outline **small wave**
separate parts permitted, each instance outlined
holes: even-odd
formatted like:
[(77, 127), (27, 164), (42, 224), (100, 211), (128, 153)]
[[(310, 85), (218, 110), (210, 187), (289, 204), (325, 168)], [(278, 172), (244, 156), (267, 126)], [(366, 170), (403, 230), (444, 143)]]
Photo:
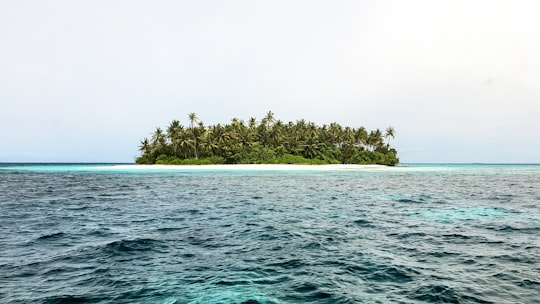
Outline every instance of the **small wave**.
[(91, 208), (90, 206), (86, 205), (74, 205), (72, 206), (66, 207), (66, 210), (75, 211), (81, 211), (90, 210)]
[(63, 232), (57, 232), (53, 233), (47, 234), (41, 236), (36, 239), (38, 241), (53, 240), (60, 239), (66, 237), (67, 234)]
[(311, 292), (317, 290), (318, 288), (315, 284), (309, 283), (305, 283), (295, 287), (294, 290), (294, 291), (303, 293), (307, 292)]
[(114, 234), (112, 233), (111, 233), (110, 229), (98, 229), (87, 233), (87, 235), (91, 236), (100, 237), (108, 237)]
[(34, 239), (24, 243), (24, 246), (50, 246), (61, 247), (70, 246), (72, 242), (72, 238), (73, 236), (67, 233), (63, 232), (54, 232), (52, 233), (44, 234)]
[(290, 294), (285, 298), (293, 303), (302, 303), (319, 302), (324, 301), (324, 303), (338, 303), (343, 301), (337, 301), (336, 296), (332, 293), (321, 286), (313, 282), (298, 282), (300, 283), (293, 284), (290, 289)]
[(122, 240), (116, 241), (109, 243), (105, 245), (104, 250), (114, 254), (119, 253), (126, 253), (146, 251), (166, 251), (168, 246), (161, 241), (153, 239), (139, 238), (140, 239)]
[(383, 198), (387, 200), (389, 199), (392, 201), (405, 204), (420, 204), (428, 202), (433, 200), (433, 197), (425, 194), (410, 196), (412, 195), (395, 194), (393, 195), (384, 196)]
[(181, 211), (183, 213), (187, 213), (191, 215), (200, 215), (204, 214), (204, 212), (200, 210), (196, 209), (190, 209)]
[(412, 298), (415, 299), (432, 303), (460, 303), (459, 297), (454, 290), (450, 287), (442, 285), (426, 285), (428, 286), (423, 286), (415, 290), (412, 295)]
[(472, 238), (469, 236), (457, 233), (454, 233), (450, 234), (442, 234), (443, 237), (451, 239), (459, 239), (468, 240)]
[(415, 277), (420, 276), (419, 272), (409, 267), (392, 265), (382, 265), (370, 262), (366, 262), (362, 264), (352, 264), (339, 266), (349, 273), (362, 277), (368, 281), (379, 282), (396, 282), (403, 283), (413, 281)]
[(267, 278), (254, 280), (253, 283), (263, 285), (271, 285), (280, 284), (291, 280), (292, 279), (288, 276), (282, 275), (282, 276), (274, 278)]
[(499, 195), (495, 195), (488, 197), (488, 200), (493, 201), (498, 201), (509, 202), (516, 196), (509, 194), (497, 194)]
[(177, 231), (184, 230), (187, 228), (185, 227), (161, 227), (163, 228), (158, 228), (155, 230), (162, 232), (172, 232)]
[(540, 227), (519, 227), (511, 225), (507, 225), (486, 227), (486, 229), (493, 230), (501, 232), (516, 232), (527, 233), (531, 233), (531, 234), (540, 232)]
[[(258, 240), (265, 241), (284, 240), (288, 240), (293, 239), (299, 237), (297, 235), (285, 230), (281, 230), (283, 231), (265, 232), (261, 233), (257, 235), (256, 239)], [(272, 230), (276, 230), (278, 229), (272, 228)]]
[(464, 221), (469, 221), (483, 219), (501, 219), (507, 216), (507, 215), (502, 209), (485, 207), (469, 207), (471, 208), (448, 209), (427, 209), (417, 213), (409, 215), (412, 217), (427, 221), (430, 221), (442, 223), (450, 223)]
[(154, 218), (138, 219), (140, 218), (136, 219), (135, 219), (130, 222), (132, 223), (136, 223), (134, 224), (143, 223), (150, 223), (156, 221)]
[(211, 236), (201, 235), (195, 234), (193, 235), (188, 235), (183, 237), (182, 240), (184, 242), (191, 245), (200, 247), (208, 249), (225, 247), (226, 245), (216, 238)]
[(430, 256), (438, 258), (447, 258), (451, 256), (459, 256), (460, 254), (461, 253), (451, 252), (445, 250), (443, 251), (434, 251), (429, 253)]
[(278, 267), (286, 269), (295, 269), (300, 268), (306, 266), (306, 262), (305, 264), (302, 260), (296, 259), (290, 259), (292, 260), (288, 260), (281, 262), (277, 262), (268, 264), (267, 266), (274, 267)]
[(62, 295), (60, 296), (54, 296), (44, 299), (42, 303), (45, 304), (59, 304), (78, 303), (94, 303), (99, 301), (99, 299), (83, 297), (81, 296)]
[(453, 288), (445, 285), (427, 285), (419, 288), (410, 294), (410, 297), (414, 299), (419, 300), (430, 303), (485, 303), (483, 304), (494, 303), (483, 299), (470, 294), (464, 294), (457, 291)]
[(540, 281), (528, 279), (523, 279), (516, 285), (527, 288), (533, 288), (537, 290), (540, 290)]
[(262, 293), (247, 287), (224, 287), (222, 286), (218, 289), (210, 289), (203, 291), (192, 300), (187, 303), (192, 304), (224, 303), (239, 304), (276, 304), (280, 303), (278, 300), (264, 293)]
[(535, 262), (531, 257), (521, 254), (517, 254), (515, 255), (504, 255), (496, 256), (495, 258), (500, 260), (507, 261), (513, 263), (533, 264)]
[(373, 223), (372, 222), (365, 219), (356, 219), (358, 220), (354, 220), (354, 224), (364, 227), (373, 227)]
[(418, 204), (419, 203), (423, 203), (420, 201), (407, 198), (400, 198), (402, 199), (398, 199), (395, 201), (402, 203), (414, 203)]
[(378, 282), (397, 282), (401, 283), (408, 282), (412, 281), (414, 277), (420, 273), (410, 268), (389, 266), (382, 269), (376, 271), (370, 275), (369, 274), (369, 279)]
[(412, 232), (408, 233), (389, 233), (388, 236), (396, 237), (398, 239), (418, 238), (422, 238), (426, 237), (427, 234), (422, 232)]
[(243, 280), (220, 280), (216, 282), (213, 284), (218, 285), (229, 286), (242, 285), (246, 285), (250, 282)]

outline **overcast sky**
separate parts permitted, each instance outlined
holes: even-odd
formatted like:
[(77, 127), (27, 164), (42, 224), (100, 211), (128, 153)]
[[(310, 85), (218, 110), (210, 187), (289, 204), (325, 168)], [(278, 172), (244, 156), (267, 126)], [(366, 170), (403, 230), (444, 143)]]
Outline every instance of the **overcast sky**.
[(248, 120), (251, 115), (261, 119), (269, 109), (286, 122), (303, 118), (321, 124), (335, 122), (353, 127), (364, 126), (369, 129), (394, 127), (396, 131), (395, 146), (402, 162), (540, 162), (540, 2), (512, 0), (384, 1), (274, 1), (30, 1), (0, 1), (0, 162), (133, 162), (140, 140), (177, 117), (186, 126), (188, 112), (195, 112), (205, 124), (226, 123), (233, 117)]

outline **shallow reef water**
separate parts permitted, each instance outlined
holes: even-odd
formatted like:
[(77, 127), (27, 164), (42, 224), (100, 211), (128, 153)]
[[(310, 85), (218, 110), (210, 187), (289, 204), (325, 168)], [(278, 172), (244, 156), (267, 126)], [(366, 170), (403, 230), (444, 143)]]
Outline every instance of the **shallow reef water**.
[(302, 303), (540, 303), (540, 165), (409, 165), (389, 170), (303, 171), (203, 171), (191, 170), (143, 171), (115, 170), (114, 166), (92, 165), (2, 164), (0, 171), (0, 303), (231, 303), (254, 304)]

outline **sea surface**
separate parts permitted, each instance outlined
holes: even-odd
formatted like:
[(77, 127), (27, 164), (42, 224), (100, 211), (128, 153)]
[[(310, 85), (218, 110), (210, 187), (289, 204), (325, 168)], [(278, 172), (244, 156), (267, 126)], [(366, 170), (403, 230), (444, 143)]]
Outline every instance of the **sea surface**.
[(390, 170), (331, 171), (119, 170), (112, 165), (78, 164), (0, 164), (0, 303), (275, 303), (540, 303), (540, 165), (406, 165)]

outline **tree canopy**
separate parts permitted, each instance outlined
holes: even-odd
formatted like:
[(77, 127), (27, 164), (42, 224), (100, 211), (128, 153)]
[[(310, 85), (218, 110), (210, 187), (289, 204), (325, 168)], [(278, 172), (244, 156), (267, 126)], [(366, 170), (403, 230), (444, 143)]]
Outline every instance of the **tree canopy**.
[(252, 116), (247, 122), (234, 117), (230, 123), (207, 126), (193, 112), (188, 115), (189, 126), (185, 127), (177, 120), (173, 120), (166, 129), (156, 128), (150, 139), (144, 137), (139, 148), (141, 155), (135, 160), (139, 164), (258, 164), (264, 163), (305, 164), (376, 164), (393, 165), (398, 164), (397, 151), (389, 145), (388, 139), (395, 136), (395, 129), (389, 126), (383, 134), (379, 129), (368, 131), (363, 127), (353, 128), (335, 123), (319, 126), (303, 119), (287, 123), (275, 118), (274, 113), (270, 111), (259, 121)]

